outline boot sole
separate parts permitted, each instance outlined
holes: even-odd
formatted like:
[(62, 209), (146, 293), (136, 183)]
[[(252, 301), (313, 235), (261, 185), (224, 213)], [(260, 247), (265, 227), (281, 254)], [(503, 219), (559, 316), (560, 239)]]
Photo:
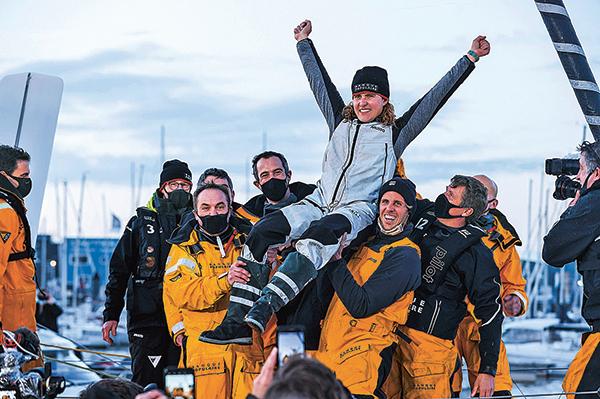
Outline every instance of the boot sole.
[(263, 334), (265, 330), (265, 329), (261, 323), (253, 319), (246, 316), (245, 318), (244, 316), (244, 322), (246, 322), (249, 327), (253, 330), (261, 334)]
[(245, 337), (235, 338), (224, 340), (218, 340), (205, 337), (200, 336), (202, 337), (199, 337), (199, 341), (212, 344), (221, 345), (235, 344), (240, 345), (252, 345), (253, 341), (252, 337)]

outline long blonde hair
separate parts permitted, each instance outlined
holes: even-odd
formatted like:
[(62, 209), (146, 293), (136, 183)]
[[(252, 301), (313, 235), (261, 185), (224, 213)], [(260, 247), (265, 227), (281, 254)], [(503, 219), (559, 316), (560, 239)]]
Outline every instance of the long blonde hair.
[[(393, 105), (388, 101), (384, 106), (381, 113), (375, 118), (375, 121), (380, 123), (385, 126), (390, 126), (395, 124), (395, 119), (396, 119)], [(357, 116), (354, 110), (353, 103), (351, 100), (350, 103), (344, 107), (342, 111), (342, 115), (344, 119), (344, 122), (348, 122), (357, 119)]]

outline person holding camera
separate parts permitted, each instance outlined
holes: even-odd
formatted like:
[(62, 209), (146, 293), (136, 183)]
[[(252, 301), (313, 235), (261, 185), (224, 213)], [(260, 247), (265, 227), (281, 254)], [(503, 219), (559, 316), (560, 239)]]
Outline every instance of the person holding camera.
[(570, 262), (577, 261), (578, 272), (582, 275), (584, 295), (582, 306), (582, 315), (593, 330), (582, 335), (582, 347), (571, 364), (563, 382), (564, 392), (581, 392), (599, 389), (600, 381), (597, 375), (600, 364), (600, 198), (600, 144), (585, 141), (576, 149), (580, 152), (579, 171), (575, 179), (581, 183), (581, 187), (567, 208), (545, 237), (542, 255), (545, 262), (554, 267), (561, 267)]

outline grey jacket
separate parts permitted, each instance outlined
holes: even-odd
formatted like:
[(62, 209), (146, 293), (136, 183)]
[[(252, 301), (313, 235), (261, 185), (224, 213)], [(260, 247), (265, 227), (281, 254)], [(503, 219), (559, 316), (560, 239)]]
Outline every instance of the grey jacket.
[(424, 129), (453, 93), (474, 69), (474, 64), (464, 55), (443, 78), (396, 121), (394, 126), (384, 126), (377, 122), (362, 123), (357, 120), (343, 121), (342, 111), (345, 103), (329, 77), (310, 38), (297, 42), (297, 49), (313, 93), (329, 127), (329, 141), (323, 161), (321, 178), (317, 183), (319, 193), (329, 211), (359, 201), (375, 204), (381, 184), (393, 177), (397, 161), (408, 145)]

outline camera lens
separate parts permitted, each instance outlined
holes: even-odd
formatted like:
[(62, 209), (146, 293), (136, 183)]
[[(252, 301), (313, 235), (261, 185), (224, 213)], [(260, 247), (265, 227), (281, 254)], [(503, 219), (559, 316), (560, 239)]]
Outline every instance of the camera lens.
[(563, 175), (576, 175), (579, 170), (579, 161), (576, 159), (569, 159), (554, 158), (550, 159), (547, 159), (545, 163), (545, 170), (546, 174), (558, 176)]
[(555, 190), (553, 194), (553, 197), (558, 200), (565, 200), (569, 198), (574, 198), (577, 192), (581, 187), (580, 183), (576, 181), (571, 179), (567, 176), (563, 175), (558, 177), (555, 183)]

